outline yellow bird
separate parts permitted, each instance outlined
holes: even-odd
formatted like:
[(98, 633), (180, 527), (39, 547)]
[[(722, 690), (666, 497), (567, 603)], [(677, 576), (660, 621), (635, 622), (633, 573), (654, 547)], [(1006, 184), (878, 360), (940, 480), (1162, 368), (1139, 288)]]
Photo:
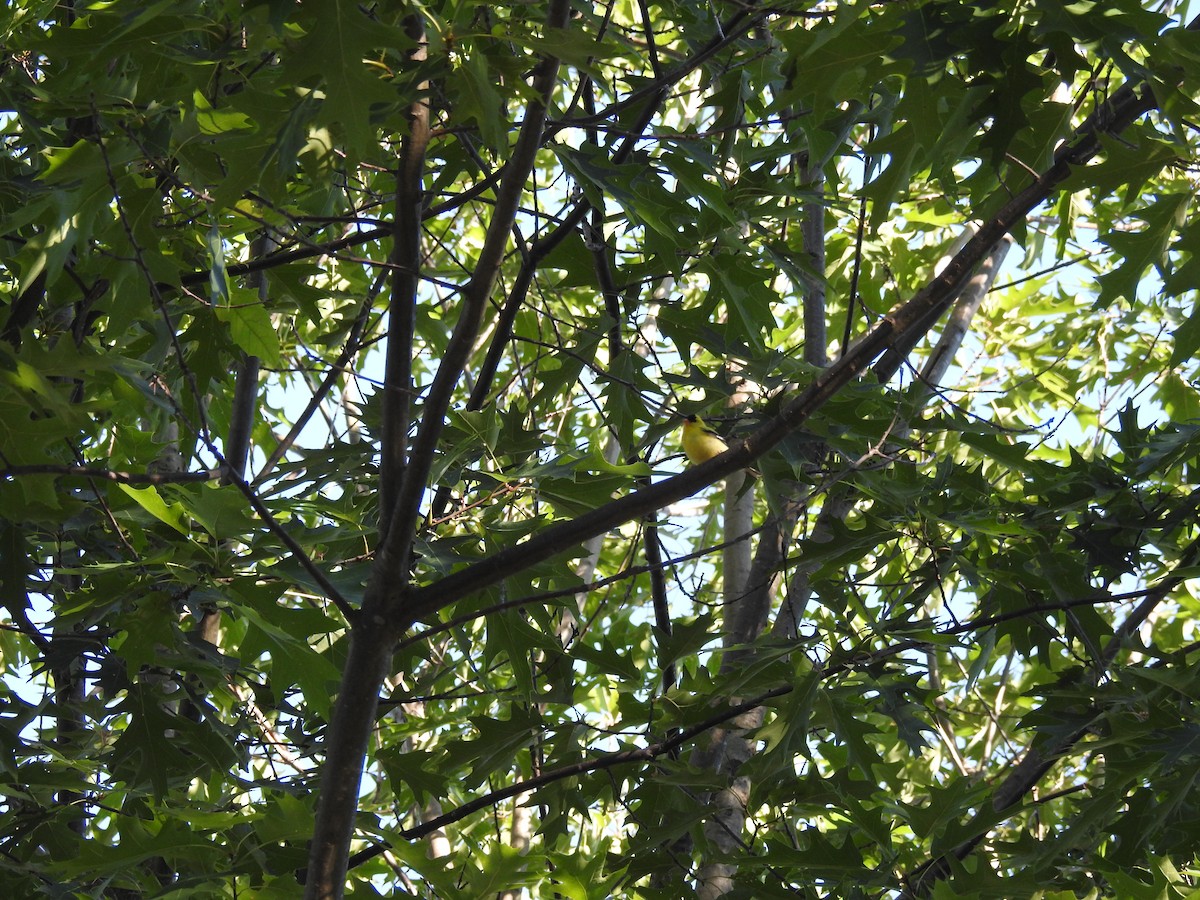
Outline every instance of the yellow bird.
[(692, 464), (702, 464), (727, 450), (728, 446), (723, 438), (703, 422), (699, 416), (691, 415), (686, 417), (683, 424), (682, 441), (683, 450)]

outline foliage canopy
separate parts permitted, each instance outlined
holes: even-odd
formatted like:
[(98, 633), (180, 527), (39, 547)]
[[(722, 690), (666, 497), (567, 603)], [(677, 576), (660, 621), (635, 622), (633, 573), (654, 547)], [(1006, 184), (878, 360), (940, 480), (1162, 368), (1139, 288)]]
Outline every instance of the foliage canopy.
[[(1194, 577), (1200, 564), (1200, 329), (1195, 222), (1200, 39), (1173, 2), (618, 2), (254, 3), (13, 0), (0, 14), (0, 605), (0, 880), (10, 897), (298, 897), (383, 896), (1188, 897), (1197, 880), (1200, 659)], [(734, 450), (685, 470), (675, 429), (689, 413), (718, 424)]]

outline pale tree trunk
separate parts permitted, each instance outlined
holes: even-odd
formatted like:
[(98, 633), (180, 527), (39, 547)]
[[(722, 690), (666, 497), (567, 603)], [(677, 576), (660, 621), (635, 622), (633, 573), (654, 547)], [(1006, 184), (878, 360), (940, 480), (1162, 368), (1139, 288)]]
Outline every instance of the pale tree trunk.
[[(779, 575), (794, 526), (803, 508), (806, 489), (799, 485), (792, 486), (793, 496), (780, 501), (777, 513), (765, 523), (753, 561), (748, 536), (753, 526), (753, 491), (744, 490), (745, 472), (726, 479), (725, 540), (731, 543), (724, 554), (725, 591), (724, 642), (721, 676), (730, 676), (753, 657), (753, 644), (764, 631), (779, 583)], [(703, 832), (710, 847), (726, 859), (734, 857), (744, 848), (743, 835), (752, 786), (749, 778), (737, 771), (755, 750), (745, 734), (762, 724), (764, 711), (759, 707), (738, 717), (713, 733), (708, 748), (694, 756), (693, 763), (728, 777), (728, 784), (711, 797)], [(824, 272), (824, 200), (820, 197), (806, 202), (801, 236), (810, 272), (803, 280), (805, 334), (804, 353), (806, 362), (820, 367), (826, 364), (826, 322)], [(737, 867), (734, 863), (706, 861), (697, 874), (697, 896), (706, 900), (721, 896), (732, 890)], [(803, 160), (805, 181), (819, 191), (823, 189), (822, 165)]]
[[(752, 601), (748, 595), (751, 576), (755, 480), (745, 471), (734, 473), (726, 478), (724, 487), (722, 572), (723, 576), (722, 606), (724, 658), (721, 669), (723, 674), (735, 667), (741, 651), (734, 649), (754, 641), (761, 630), (753, 614), (746, 615)], [(740, 848), (749, 792), (749, 780), (735, 776), (731, 783), (711, 796), (704, 831), (709, 849), (725, 857), (736, 854)], [(749, 756), (749, 745), (739, 732), (761, 723), (761, 713), (756, 712), (747, 719), (734, 720), (728, 729), (722, 729), (721, 759), (715, 761), (719, 770), (732, 771)], [(697, 896), (704, 898), (719, 896), (732, 888), (731, 878), (737, 867), (729, 863), (706, 862), (697, 874)], [(746, 396), (743, 384), (730, 400), (730, 408), (740, 409)]]
[[(972, 319), (992, 285), (1012, 242), (1006, 235), (996, 246), (961, 292), (938, 341), (909, 392), (915, 411), (926, 401), (933, 390), (938, 389), (968, 330)], [(776, 637), (797, 636), (806, 605), (813, 598), (810, 580), (819, 565), (802, 559), (791, 573), (784, 602), (771, 630)], [(849, 491), (836, 486), (828, 494), (809, 538), (812, 542), (825, 543), (832, 539), (834, 525), (844, 521), (856, 503)], [(970, 226), (954, 244), (960, 248), (975, 230)], [(938, 268), (945, 264), (945, 257)]]
[[(721, 675), (729, 674), (755, 655), (751, 644), (762, 633), (766, 614), (772, 609), (790, 533), (805, 505), (807, 490), (797, 485), (795, 498), (780, 505), (783, 511), (764, 526), (753, 566), (735, 554), (726, 571), (726, 651)], [(712, 796), (704, 833), (711, 848), (726, 859), (735, 858), (745, 847), (743, 836), (753, 784), (738, 770), (757, 750), (745, 734), (762, 724), (764, 711), (761, 707), (744, 714), (713, 734), (709, 747), (692, 761), (729, 777), (728, 785)], [(945, 375), (975, 313), (994, 280), (1011, 242), (1007, 237), (996, 246), (975, 275), (964, 286), (938, 342), (911, 393), (917, 405), (928, 397), (929, 386)], [(805, 608), (812, 596), (811, 578), (817, 566), (802, 560), (791, 572), (785, 597), (770, 629), (775, 638), (798, 636)], [(809, 539), (820, 543), (831, 540), (835, 524), (843, 521), (856, 503), (850, 491), (835, 487), (828, 493)], [(705, 863), (698, 872), (696, 896), (705, 900), (712, 900), (733, 890), (737, 865), (725, 861)], [(806, 249), (813, 264), (823, 263), (823, 233), (811, 224), (821, 205), (813, 202), (805, 222)], [(824, 321), (824, 294), (816, 279), (806, 279), (806, 321)], [(736, 505), (738, 489), (728, 487), (726, 540), (750, 530)], [(806, 341), (806, 360), (817, 366), (825, 363), (823, 343)], [(961, 247), (974, 231), (969, 228), (954, 246)], [(726, 550), (726, 567), (732, 559)]]

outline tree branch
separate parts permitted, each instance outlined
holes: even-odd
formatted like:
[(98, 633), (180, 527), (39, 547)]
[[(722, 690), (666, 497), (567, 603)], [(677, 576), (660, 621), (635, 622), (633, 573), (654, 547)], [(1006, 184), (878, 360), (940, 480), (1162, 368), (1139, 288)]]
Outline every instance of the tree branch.
[(125, 484), (145, 484), (154, 485), (178, 483), (194, 483), (221, 480), (223, 470), (219, 468), (205, 471), (172, 473), (166, 472), (144, 473), (122, 472), (96, 467), (47, 464), (12, 465), (0, 469), (0, 478), (12, 478), (42, 475), (91, 478)]
[[(422, 266), (421, 235), (425, 157), (430, 135), (429, 81), (418, 84), (419, 98), (410, 106), (407, 117), (408, 133), (403, 137), (396, 179), (396, 198), (393, 224), (392, 291), (389, 306), (389, 326), (386, 356), (380, 449), (379, 524), (381, 541), (385, 538), (404, 473), (413, 400), (413, 350), (415, 337), (417, 294)], [(422, 14), (412, 14), (405, 18), (405, 30), (416, 46), (408, 58), (418, 66), (427, 58), (427, 43)]]
[[(424, 402), (421, 421), (387, 527), (388, 536), (380, 557), (393, 583), (402, 583), (408, 579), (396, 575), (406, 571), (421, 500), (445, 422), (445, 415), (478, 336), (487, 302), (497, 277), (524, 188), (542, 141), (542, 131), (559, 64), (556, 57), (544, 56), (534, 76), (535, 101), (530, 102), (508, 165), (497, 194), (491, 218), (472, 277), (462, 291), (459, 317)], [(565, 29), (569, 19), (570, 0), (553, 0), (547, 16), (547, 30)]]
[[(337, 900), (343, 892), (363, 764), (375, 716), (378, 696), (403, 620), (397, 611), (405, 604), (408, 564), (420, 503), (453, 392), (473, 350), (488, 298), (497, 277), (522, 192), (540, 146), (547, 105), (556, 80), (559, 60), (548, 56), (540, 62), (534, 80), (535, 100), (530, 103), (497, 197), (494, 212), (474, 273), (463, 292), (460, 316), (425, 401), (421, 425), (407, 461), (363, 602), (363, 613), (351, 630), (350, 648), (343, 674), (342, 690), (335, 708), (322, 776), (305, 893), (306, 900)], [(552, 0), (547, 16), (547, 32), (567, 27), (571, 0)]]
[[(258, 357), (243, 352), (235, 383), (228, 435), (224, 451), (231, 473), (241, 478), (245, 477), (258, 401), (260, 361)], [(273, 243), (271, 236), (265, 232), (253, 241), (251, 251), (252, 257), (260, 257), (266, 254)], [(253, 278), (260, 302), (266, 303), (268, 297), (267, 279), (264, 272), (258, 272)]]

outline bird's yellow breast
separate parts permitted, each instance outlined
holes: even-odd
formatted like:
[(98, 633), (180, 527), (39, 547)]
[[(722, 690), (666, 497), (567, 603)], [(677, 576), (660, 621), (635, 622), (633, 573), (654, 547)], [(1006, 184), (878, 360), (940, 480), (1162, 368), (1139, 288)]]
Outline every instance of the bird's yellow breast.
[(700, 464), (722, 453), (728, 449), (728, 445), (718, 434), (707, 427), (699, 417), (692, 416), (683, 421), (682, 446), (685, 453), (692, 464)]

